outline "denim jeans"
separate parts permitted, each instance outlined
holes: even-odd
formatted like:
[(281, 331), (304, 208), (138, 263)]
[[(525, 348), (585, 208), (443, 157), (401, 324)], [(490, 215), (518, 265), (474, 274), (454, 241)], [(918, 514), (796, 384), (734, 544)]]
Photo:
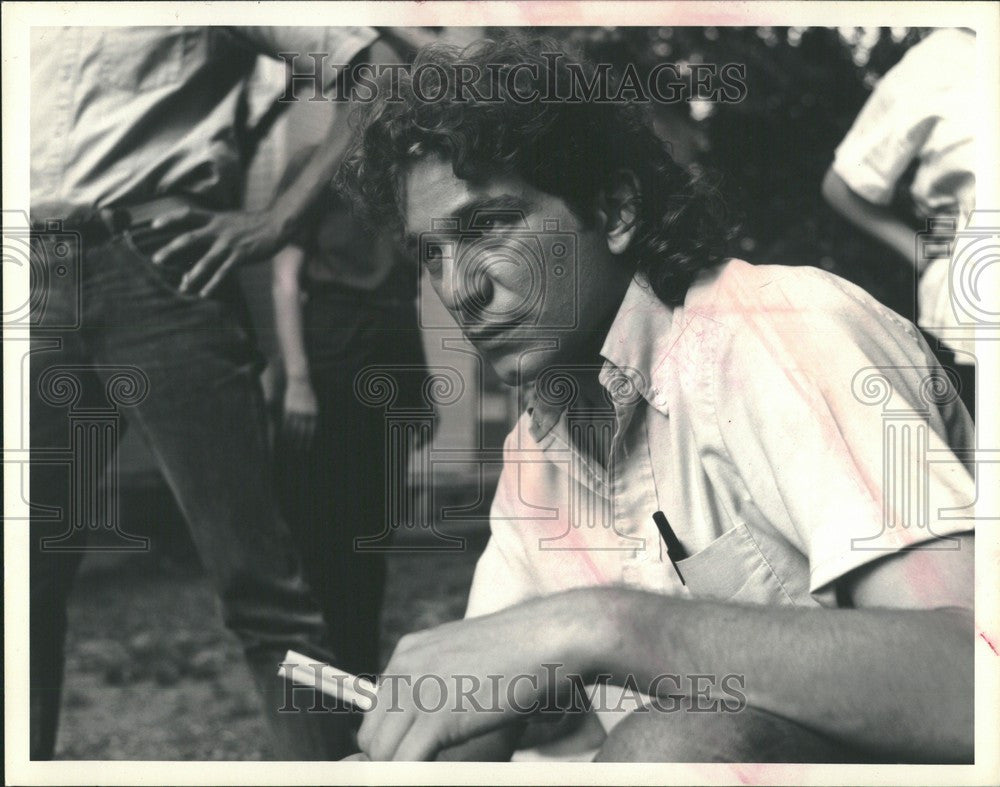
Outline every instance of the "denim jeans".
[(405, 463), (399, 463), (398, 476), (390, 471), (384, 410), (362, 402), (354, 387), (358, 373), (376, 366), (398, 388), (397, 406), (419, 406), (426, 369), (415, 306), (413, 302), (383, 301), (329, 288), (315, 288), (304, 305), (303, 328), (311, 381), (319, 406), (315, 435), (305, 451), (282, 439), (279, 420), (276, 466), (279, 498), (302, 556), (305, 574), (331, 627), (338, 633), (335, 643), (343, 668), (356, 674), (375, 674), (380, 670), (379, 655), (380, 616), (386, 576), (384, 552), (369, 547), (373, 541), (385, 550), (390, 540), (378, 538), (387, 531), (387, 483), (405, 484)]
[[(30, 563), (31, 757), (41, 760), (53, 756), (62, 682), (68, 600), (90, 528), (109, 527), (116, 504), (90, 492), (126, 426), (141, 430), (189, 525), (202, 562), (219, 596), (224, 623), (240, 640), (263, 701), (277, 756), (286, 759), (336, 759), (352, 751), (345, 713), (305, 713), (313, 704), (312, 690), (294, 692), (300, 713), (279, 713), (286, 686), (277, 676), (278, 665), (289, 648), (335, 663), (318, 608), (307, 589), (286, 526), (276, 508), (256, 352), (232, 305), (224, 300), (181, 295), (127, 233), (87, 245), (78, 261), (79, 276), (56, 276), (50, 269), (54, 254), (40, 255), (39, 275), (49, 275), (39, 328), (33, 331), (30, 362), (32, 551)], [(65, 455), (79, 428), (91, 434), (90, 447), (67, 463), (51, 462), (52, 456)], [(109, 400), (121, 417), (101, 422), (100, 413), (108, 413)], [(40, 247), (52, 252), (52, 242), (46, 239)]]

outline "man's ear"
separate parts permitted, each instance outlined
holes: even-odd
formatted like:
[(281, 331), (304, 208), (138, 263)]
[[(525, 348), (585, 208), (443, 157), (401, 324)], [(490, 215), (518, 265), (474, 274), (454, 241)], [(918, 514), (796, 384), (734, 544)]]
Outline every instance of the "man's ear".
[(601, 192), (598, 201), (598, 219), (605, 233), (609, 249), (614, 255), (620, 255), (630, 246), (637, 230), (641, 192), (639, 181), (632, 170), (622, 169), (616, 172), (612, 188)]

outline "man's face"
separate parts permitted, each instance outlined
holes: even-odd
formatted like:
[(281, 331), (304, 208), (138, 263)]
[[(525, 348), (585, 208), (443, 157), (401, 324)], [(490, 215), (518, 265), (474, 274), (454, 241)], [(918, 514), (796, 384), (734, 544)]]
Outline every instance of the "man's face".
[(436, 155), (416, 160), (404, 174), (404, 217), (408, 239), (441, 299), (471, 341), (507, 383), (517, 385), (534, 380), (542, 370), (553, 365), (594, 364), (632, 275), (629, 265), (610, 251), (602, 221), (583, 223), (560, 198), (535, 189), (516, 176), (498, 176), (485, 182), (470, 182), (455, 177), (450, 162)]

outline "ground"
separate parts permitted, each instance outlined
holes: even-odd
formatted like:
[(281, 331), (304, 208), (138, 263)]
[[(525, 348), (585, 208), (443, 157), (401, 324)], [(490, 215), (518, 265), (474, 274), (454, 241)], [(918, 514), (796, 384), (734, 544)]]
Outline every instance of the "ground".
[[(126, 558), (90, 560), (71, 601), (64, 706), (56, 757), (65, 759), (258, 760), (271, 756), (248, 669), (243, 664), (238, 643), (222, 626), (211, 589), (198, 567), (190, 561), (166, 562), (152, 555), (138, 555)], [(480, 544), (473, 539), (466, 550), (450, 553), (408, 553), (391, 555), (383, 629), (383, 650), (386, 656), (402, 634), (461, 617)]]

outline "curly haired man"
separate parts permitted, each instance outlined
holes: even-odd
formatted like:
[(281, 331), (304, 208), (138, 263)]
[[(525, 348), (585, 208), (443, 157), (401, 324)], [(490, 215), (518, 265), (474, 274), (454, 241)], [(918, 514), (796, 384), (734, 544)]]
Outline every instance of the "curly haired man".
[[(419, 55), (420, 89), (404, 76), (396, 94), (366, 106), (358, 143), (345, 168), (345, 184), (380, 218), (400, 222), (445, 306), (504, 381), (521, 388), (525, 410), (504, 445), (504, 466), (491, 513), (491, 539), (477, 566), (465, 619), (402, 638), (386, 671), (386, 676), (437, 676), (436, 690), (458, 689), (446, 704), (429, 697), (427, 680), (409, 692), (385, 679), (358, 735), (369, 759), (508, 758), (524, 741), (525, 723), (575, 704), (565, 699), (581, 681), (592, 691), (587, 758), (638, 761), (970, 761), (972, 757), (973, 539), (971, 518), (955, 518), (976, 496), (966, 457), (973, 424), (916, 329), (851, 284), (815, 268), (753, 265), (720, 254), (726, 232), (707, 190), (675, 163), (633, 107), (611, 102), (542, 101), (538, 89), (574, 60), (544, 56), (560, 49), (554, 42), (513, 37), (457, 50), (434, 46)], [(883, 405), (941, 462), (924, 462), (913, 451), (886, 476)], [(457, 74), (482, 89), (441, 101), (430, 82)], [(894, 443), (901, 461), (910, 443)]]

